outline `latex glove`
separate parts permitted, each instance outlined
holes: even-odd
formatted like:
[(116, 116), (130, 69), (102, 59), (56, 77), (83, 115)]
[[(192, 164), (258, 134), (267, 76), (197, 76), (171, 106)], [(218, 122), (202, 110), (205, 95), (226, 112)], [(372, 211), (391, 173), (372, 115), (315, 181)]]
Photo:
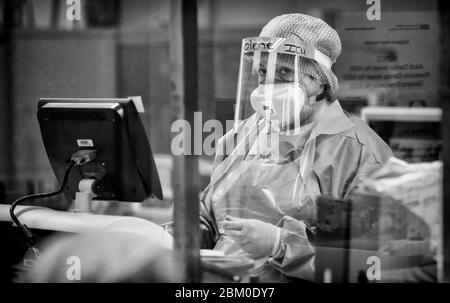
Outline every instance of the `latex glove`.
[(226, 234), (240, 246), (244, 250), (249, 253), (252, 257), (257, 258), (267, 257), (272, 255), (278, 246), (279, 238), (279, 229), (274, 225), (258, 220), (237, 218), (227, 215), (222, 225)]

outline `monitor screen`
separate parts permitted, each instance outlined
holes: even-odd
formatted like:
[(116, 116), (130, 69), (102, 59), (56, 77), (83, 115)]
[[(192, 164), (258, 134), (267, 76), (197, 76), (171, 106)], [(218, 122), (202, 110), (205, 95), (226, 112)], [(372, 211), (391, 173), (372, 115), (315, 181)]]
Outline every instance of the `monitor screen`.
[(396, 157), (411, 163), (426, 162), (434, 161), (440, 159), (441, 143), (442, 112), (440, 108), (420, 108), (416, 107), (412, 108), (398, 107), (367, 107), (362, 109), (362, 119), (366, 121), (371, 128), (389, 145)]
[(67, 185), (64, 190), (66, 197), (74, 200), (81, 180), (94, 179), (93, 193), (97, 196), (93, 199), (135, 202), (141, 202), (150, 197), (163, 198), (160, 182), (149, 143), (142, 123), (133, 101), (129, 99), (62, 99), (46, 98), (39, 101), (37, 113), (43, 142), (54, 173), (61, 185), (67, 163), (74, 153), (85, 150), (96, 150), (96, 155), (93, 160), (83, 165), (75, 166), (70, 173)]

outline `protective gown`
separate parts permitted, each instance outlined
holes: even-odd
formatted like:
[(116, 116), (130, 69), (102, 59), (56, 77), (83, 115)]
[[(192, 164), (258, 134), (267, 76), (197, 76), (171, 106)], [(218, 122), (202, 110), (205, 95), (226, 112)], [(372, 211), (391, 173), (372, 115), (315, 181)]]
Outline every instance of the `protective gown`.
[[(202, 247), (223, 251), (230, 255), (248, 255), (235, 242), (224, 233), (221, 224), (227, 214), (236, 217), (261, 220), (281, 227), (280, 248), (276, 255), (257, 260), (255, 272), (262, 282), (281, 282), (296, 279), (313, 280), (315, 251), (309, 239), (313, 234), (312, 229), (315, 224), (316, 207), (315, 198), (319, 195), (326, 195), (345, 199), (366, 173), (382, 166), (392, 154), (386, 143), (360, 119), (346, 115), (337, 100), (325, 108), (320, 119), (297, 136), (284, 138), (280, 135), (280, 161), (269, 161), (262, 155), (253, 152), (259, 134), (257, 125), (263, 122), (254, 115), (240, 123), (237, 133), (232, 130), (219, 140), (211, 182), (202, 194), (200, 219), (202, 231)], [(230, 144), (236, 147), (228, 154)], [(245, 135), (238, 135), (245, 130)]]

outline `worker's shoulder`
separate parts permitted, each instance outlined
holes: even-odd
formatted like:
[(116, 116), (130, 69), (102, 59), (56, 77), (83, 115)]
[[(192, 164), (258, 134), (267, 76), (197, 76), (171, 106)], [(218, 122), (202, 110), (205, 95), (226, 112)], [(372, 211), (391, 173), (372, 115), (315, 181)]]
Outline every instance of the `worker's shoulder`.
[(382, 146), (387, 145), (385, 141), (368, 125), (360, 119), (354, 116), (349, 115), (349, 120), (354, 124), (354, 128), (347, 133), (353, 134), (356, 139), (363, 145), (377, 145)]
[(355, 127), (347, 132), (356, 140), (362, 145), (365, 152), (372, 154), (376, 161), (382, 163), (387, 162), (388, 158), (392, 156), (392, 152), (390, 148), (386, 142), (366, 123), (360, 119), (354, 116), (349, 115), (349, 120), (353, 123)]
[[(328, 141), (327, 146), (333, 146), (336, 148), (343, 148), (349, 151), (344, 153), (349, 156), (354, 156), (355, 152), (359, 154), (359, 153), (363, 154), (363, 157), (370, 157), (378, 163), (385, 163), (392, 155), (392, 151), (383, 139), (379, 137), (377, 133), (368, 126), (365, 122), (358, 118), (348, 114), (348, 118), (353, 125), (351, 128), (336, 134), (327, 136), (319, 141)], [(350, 152), (351, 149), (354, 152)]]

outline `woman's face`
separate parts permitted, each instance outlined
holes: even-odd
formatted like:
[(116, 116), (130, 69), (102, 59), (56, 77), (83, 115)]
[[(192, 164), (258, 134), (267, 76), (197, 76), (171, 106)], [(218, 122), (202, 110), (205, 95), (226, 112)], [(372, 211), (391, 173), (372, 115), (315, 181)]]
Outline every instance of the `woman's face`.
[[(316, 96), (322, 93), (324, 89), (324, 84), (318, 79), (313, 76), (297, 71), (298, 75), (298, 80), (299, 84), (305, 88), (308, 98)], [(274, 82), (273, 84), (288, 83), (295, 83), (295, 72), (294, 68), (285, 65), (277, 64), (275, 69)], [(271, 84), (266, 81), (267, 71), (267, 57), (262, 56), (261, 61), (259, 65), (259, 69), (257, 71), (259, 84)]]
[[(304, 88), (306, 95), (306, 99), (302, 106), (300, 114), (300, 123), (308, 123), (312, 121), (317, 105), (315, 101), (315, 97), (323, 93), (325, 86), (320, 79), (306, 73), (300, 72), (300, 70), (307, 70), (312, 68), (309, 66), (301, 66), (297, 69), (294, 68), (296, 60), (291, 56), (290, 58), (282, 55), (277, 58), (277, 62), (272, 71), (268, 70), (267, 64), (268, 60), (268, 54), (261, 54), (259, 64), (253, 72), (257, 74), (258, 86), (274, 84), (274, 85), (281, 84), (292, 84), (296, 83), (300, 86)], [(274, 72), (273, 76), (268, 75), (269, 72)], [(299, 64), (303, 64), (303, 62), (299, 60)], [(273, 77), (273, 80), (267, 79)]]

